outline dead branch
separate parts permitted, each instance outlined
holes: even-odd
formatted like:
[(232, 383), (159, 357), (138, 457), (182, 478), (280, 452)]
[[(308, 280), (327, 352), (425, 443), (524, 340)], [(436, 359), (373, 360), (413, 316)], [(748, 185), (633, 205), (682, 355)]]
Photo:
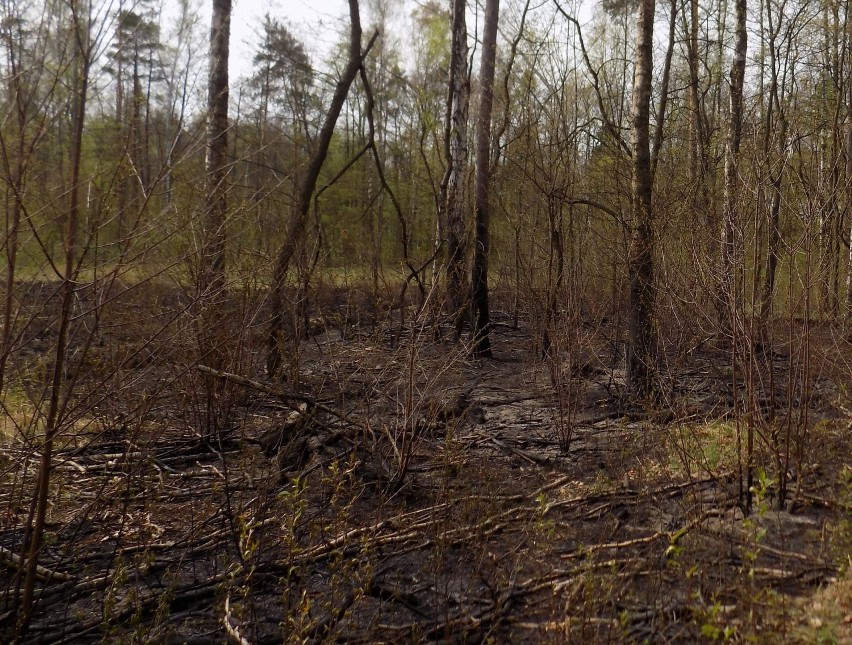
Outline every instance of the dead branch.
[(533, 465), (544, 465), (550, 462), (550, 457), (540, 455), (519, 449), (506, 443), (495, 437), (489, 437), (488, 440), (493, 444), (505, 452), (516, 455)]
[[(76, 580), (76, 577), (69, 574), (52, 570), (40, 565), (36, 566), (36, 575), (38, 580), (45, 582), (67, 582)], [(21, 556), (0, 545), (0, 562), (2, 562), (11, 568), (16, 568), (21, 566)]]
[(223, 621), (226, 632), (231, 639), (238, 645), (251, 645), (251, 643), (242, 636), (237, 625), (232, 620), (230, 606), (230, 594), (227, 594), (225, 600)]
[(294, 401), (305, 403), (310, 407), (328, 414), (344, 422), (357, 427), (362, 426), (349, 416), (323, 404), (308, 396), (286, 391), (273, 385), (254, 380), (237, 374), (222, 371), (203, 365), (196, 365), (197, 369), (203, 373), (223, 379), (238, 385), (256, 390), (275, 397), (284, 401)]

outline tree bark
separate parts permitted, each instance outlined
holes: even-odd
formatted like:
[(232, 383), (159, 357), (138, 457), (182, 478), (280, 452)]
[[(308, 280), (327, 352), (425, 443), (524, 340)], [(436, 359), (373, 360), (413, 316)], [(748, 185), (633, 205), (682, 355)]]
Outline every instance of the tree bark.
[(228, 118), (229, 82), (228, 74), (230, 23), (232, 0), (213, 0), (213, 9), (211, 22), (208, 91), (208, 116), (205, 169), (206, 173), (206, 199), (202, 224), (203, 232), (199, 288), (202, 317), (200, 336), (201, 359), (217, 369), (221, 369), (225, 363), (224, 340), (215, 319), (222, 315), (221, 306), (224, 302), (225, 282), (225, 249), (226, 245)]
[(779, 69), (782, 63), (778, 42), (781, 24), (774, 24), (771, 6), (767, 3), (766, 7), (769, 32), (768, 45), (770, 60), (770, 84), (767, 111), (767, 123), (764, 138), (764, 154), (769, 158), (771, 151), (771, 140), (773, 133), (777, 141), (777, 168), (771, 172), (770, 189), (771, 196), (768, 217), (768, 233), (766, 267), (763, 284), (761, 285), (758, 336), (764, 343), (768, 337), (767, 324), (772, 313), (777, 267), (780, 254), (780, 218), (782, 182), (786, 163), (785, 152), (788, 128), (785, 103), (782, 99), (783, 88), (779, 82)]
[(657, 344), (654, 317), (655, 293), (654, 262), (654, 229), (652, 203), (652, 181), (649, 125), (653, 55), (653, 27), (655, 8), (655, 0), (641, 0), (639, 4), (632, 105), (632, 193), (631, 234), (628, 256), (629, 303), (628, 320), (628, 340), (626, 354), (626, 376), (628, 388), (633, 395), (643, 399), (651, 399), (657, 391)]
[(309, 213), (310, 202), (331, 141), (335, 126), (352, 83), (358, 74), (364, 56), (374, 41), (375, 35), (363, 55), (361, 49), (362, 32), (358, 0), (349, 0), (351, 28), (347, 65), (335, 88), (333, 96), (316, 144), (307, 167), (298, 184), (298, 192), (288, 220), (284, 243), (279, 251), (271, 288), (271, 314), (267, 339), (267, 373), (270, 378), (278, 376), (280, 372), (282, 356), (280, 344), (285, 313), (287, 282), (291, 262), (304, 240)]
[[(846, 120), (844, 128), (845, 162), (845, 212), (847, 225), (850, 229), (850, 242), (845, 279), (846, 285), (846, 294), (844, 318), (846, 328), (849, 329), (852, 324), (852, 67), (850, 65), (846, 80)], [(852, 46), (852, 36), (848, 36), (847, 48)]]
[(466, 0), (453, 0), (452, 19), (452, 43), (449, 84), (447, 138), (445, 145), (447, 168), (446, 203), (447, 261), (446, 275), (447, 285), (447, 305), (454, 324), (456, 340), (460, 337), (466, 317), (468, 294), (465, 283), (465, 260), (467, 256), (467, 246), (465, 242), (465, 198), (464, 183), (466, 174), (468, 153), (467, 144), (467, 130), (469, 99), (469, 79), (467, 63), (468, 48), (465, 13)]
[(475, 224), (474, 254), (471, 287), (473, 338), (473, 352), (476, 357), (491, 357), (488, 281), (488, 269), (490, 245), (489, 218), (489, 197), (491, 120), (495, 71), (497, 30), (499, 17), (499, 0), (486, 0), (480, 74), (480, 91), (476, 143), (475, 204), (474, 210)]
[(726, 138), (723, 221), (722, 237), (721, 278), (722, 297), (727, 309), (731, 333), (736, 333), (742, 301), (741, 294), (741, 279), (743, 256), (737, 209), (738, 182), (739, 178), (738, 165), (742, 126), (743, 88), (747, 46), (746, 17), (746, 0), (736, 0), (735, 5), (736, 18), (734, 55), (730, 75), (730, 110)]

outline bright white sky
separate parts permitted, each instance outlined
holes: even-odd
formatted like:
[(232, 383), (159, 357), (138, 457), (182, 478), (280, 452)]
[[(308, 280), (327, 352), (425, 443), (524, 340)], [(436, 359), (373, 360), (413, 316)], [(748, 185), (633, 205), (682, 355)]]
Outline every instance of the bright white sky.
[[(230, 76), (235, 81), (251, 72), (251, 61), (259, 39), (258, 32), (265, 12), (291, 26), (294, 34), (307, 48), (315, 66), (319, 66), (332, 45), (338, 38), (341, 26), (348, 24), (348, 5), (347, 0), (235, 0), (232, 11)], [(205, 5), (203, 9), (205, 24), (209, 25), (210, 0), (203, 0)], [(345, 18), (347, 22), (340, 23)]]
[[(252, 59), (258, 45), (263, 16), (267, 13), (287, 25), (293, 33), (305, 46), (315, 69), (322, 69), (334, 44), (347, 37), (349, 25), (348, 0), (233, 0), (231, 30), (230, 81), (232, 89), (252, 72)], [(413, 9), (423, 0), (387, 0), (393, 26), (385, 37), (397, 40), (404, 51), (409, 45), (412, 37), (410, 19)], [(193, 0), (199, 8), (199, 33), (204, 40), (203, 48), (207, 48), (212, 0)], [(578, 11), (582, 21), (590, 19), (594, 1), (582, 0), (562, 0), (561, 4), (568, 10)], [(371, 23), (370, 0), (362, 0), (360, 4), (362, 24), (366, 27)], [(166, 17), (176, 9), (176, 0), (163, 0)], [(471, 31), (479, 25), (474, 14), (469, 12), (467, 30)], [(553, 11), (547, 0), (532, 3), (534, 8), (544, 6)]]

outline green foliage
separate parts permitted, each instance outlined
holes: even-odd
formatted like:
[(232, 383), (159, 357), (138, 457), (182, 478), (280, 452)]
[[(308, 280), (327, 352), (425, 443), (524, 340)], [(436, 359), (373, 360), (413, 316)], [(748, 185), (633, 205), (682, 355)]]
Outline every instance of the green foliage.
[(435, 76), (442, 71), (447, 72), (449, 63), (451, 39), (451, 16), (447, 3), (441, 3), (436, 0), (430, 0), (417, 6), (412, 14), (413, 23), (418, 32), (416, 47), (417, 64), (424, 76), (423, 81), (436, 82)]
[(710, 622), (704, 623), (701, 627), (701, 635), (715, 642), (731, 642), (737, 634), (736, 628), (729, 625), (720, 625), (716, 624), (720, 617), (720, 606), (717, 602), (711, 609), (709, 613), (709, 619), (715, 622)]
[(692, 472), (696, 471), (713, 473), (723, 469), (732, 468), (736, 465), (736, 428), (734, 423), (719, 421), (713, 421), (702, 424), (683, 425), (676, 428), (668, 435), (669, 453), (669, 467), (674, 471)]
[(261, 40), (253, 58), (256, 70), (249, 80), (250, 85), (256, 93), (261, 105), (261, 117), (265, 122), (272, 114), (281, 119), (289, 120), (289, 129), (293, 132), (298, 132), (302, 127), (301, 121), (306, 120), (314, 79), (314, 71), (303, 43), (295, 37), (288, 26), (274, 18), (268, 13), (263, 16)]

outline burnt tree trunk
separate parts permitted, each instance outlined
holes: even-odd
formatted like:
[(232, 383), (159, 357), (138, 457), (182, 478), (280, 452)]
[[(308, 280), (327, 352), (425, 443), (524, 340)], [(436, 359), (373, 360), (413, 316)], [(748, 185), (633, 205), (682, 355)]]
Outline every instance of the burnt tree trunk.
[(221, 316), (221, 306), (224, 299), (225, 283), (225, 262), (227, 194), (227, 162), (229, 81), (228, 74), (230, 23), (232, 0), (214, 0), (211, 23), (208, 92), (208, 115), (205, 165), (206, 177), (206, 198), (202, 222), (203, 230), (203, 241), (200, 270), (199, 293), (202, 310), (200, 337), (201, 359), (219, 370), (224, 366), (224, 340), (219, 332), (221, 326), (215, 323), (216, 317)]
[(641, 0), (639, 5), (632, 106), (632, 156), (633, 160), (631, 234), (628, 256), (629, 306), (628, 315), (628, 339), (626, 355), (626, 379), (630, 392), (640, 398), (650, 398), (657, 392), (657, 345), (654, 318), (655, 290), (654, 265), (654, 235), (652, 201), (652, 181), (649, 124), (650, 116), (653, 45), (654, 0)]
[(446, 271), (447, 305), (454, 324), (456, 340), (460, 337), (467, 314), (468, 291), (466, 287), (466, 269), (467, 245), (465, 241), (465, 195), (464, 186), (468, 160), (467, 131), (469, 100), (469, 79), (467, 63), (468, 47), (465, 15), (466, 9), (466, 0), (453, 0), (452, 19), (452, 41), (445, 150), (447, 166), (446, 177), (446, 204), (447, 266)]
[(480, 86), (479, 109), (476, 140), (475, 202), (474, 208), (475, 224), (474, 254), (471, 287), (473, 338), (473, 352), (476, 357), (491, 357), (488, 281), (488, 266), (490, 245), (489, 226), (489, 197), (491, 120), (495, 71), (497, 29), (499, 16), (499, 0), (486, 0), (480, 74)]

